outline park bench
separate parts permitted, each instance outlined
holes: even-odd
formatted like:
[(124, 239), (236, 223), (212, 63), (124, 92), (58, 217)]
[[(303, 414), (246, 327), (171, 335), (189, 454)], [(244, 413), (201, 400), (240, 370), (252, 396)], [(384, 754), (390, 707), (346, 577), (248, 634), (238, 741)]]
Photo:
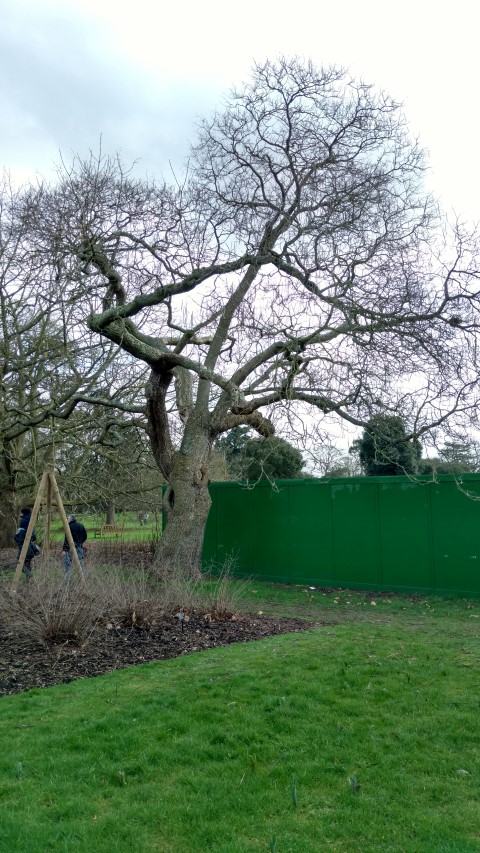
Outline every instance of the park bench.
[(125, 524), (105, 524), (98, 528), (94, 532), (95, 538), (105, 535), (115, 535), (117, 536), (123, 533), (125, 528)]

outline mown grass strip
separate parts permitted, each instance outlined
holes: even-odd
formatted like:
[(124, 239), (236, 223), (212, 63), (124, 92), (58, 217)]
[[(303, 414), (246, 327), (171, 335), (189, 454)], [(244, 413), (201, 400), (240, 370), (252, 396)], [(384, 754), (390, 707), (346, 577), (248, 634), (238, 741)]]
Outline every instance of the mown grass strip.
[[(420, 629), (400, 620), (399, 624), (344, 624), (213, 651), (0, 700), (0, 728), (3, 747), (0, 757), (0, 851), (112, 851), (215, 853), (314, 853), (332, 849), (344, 853), (468, 853), (479, 850), (480, 749), (479, 744), (480, 687), (477, 638), (461, 632), (440, 634), (432, 621)], [(433, 641), (428, 625), (435, 627)]]
[[(90, 542), (96, 539), (102, 541), (120, 541), (132, 542), (157, 541), (161, 534), (161, 517), (151, 513), (146, 524), (140, 524), (137, 513), (133, 512), (116, 514), (116, 522), (122, 529), (118, 532), (99, 534), (105, 522), (105, 515), (80, 514), (79, 518), (86, 528)], [(56, 517), (51, 526), (51, 539), (53, 543), (63, 542), (64, 532), (62, 522)], [(41, 531), (41, 525), (39, 525), (39, 536)]]

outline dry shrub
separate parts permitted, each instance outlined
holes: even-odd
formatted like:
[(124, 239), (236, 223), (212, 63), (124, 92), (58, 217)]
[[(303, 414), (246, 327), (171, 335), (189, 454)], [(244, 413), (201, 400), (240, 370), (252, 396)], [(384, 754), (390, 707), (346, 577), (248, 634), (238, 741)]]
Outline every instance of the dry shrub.
[(207, 598), (209, 612), (216, 618), (223, 618), (234, 615), (240, 608), (240, 601), (245, 594), (250, 582), (246, 580), (233, 579), (223, 575), (212, 580), (212, 586), (208, 593)]
[(179, 576), (169, 576), (161, 580), (160, 591), (161, 602), (164, 612), (187, 611), (194, 609), (209, 616), (214, 619), (230, 618), (239, 608), (240, 602), (252, 582), (248, 579), (238, 579), (233, 576), (237, 559), (233, 556), (229, 556), (221, 565), (211, 565), (208, 572), (204, 573), (199, 579)]
[(216, 572), (204, 575), (199, 579), (175, 575), (161, 578), (153, 577), (148, 572), (135, 569), (122, 573), (117, 570), (109, 570), (102, 581), (104, 599), (106, 603), (106, 617), (115, 624), (125, 627), (148, 628), (163, 616), (171, 616), (180, 612), (195, 612), (207, 614), (216, 619), (231, 617), (239, 608), (239, 604), (249, 585), (249, 581), (232, 578), (233, 566), (229, 563)]
[(180, 611), (191, 611), (201, 607), (201, 585), (202, 581), (187, 577), (173, 575), (173, 576), (164, 577), (159, 583), (158, 589), (163, 613), (168, 614), (174, 614)]
[(51, 563), (39, 562), (29, 583), (23, 582), (15, 593), (6, 584), (0, 592), (0, 623), (8, 631), (48, 643), (84, 643), (97, 625), (149, 629), (162, 617), (195, 611), (211, 619), (231, 618), (238, 609), (240, 599), (245, 592), (249, 582), (232, 578), (233, 564), (230, 560), (218, 570), (197, 580), (178, 576), (149, 580), (147, 572), (131, 566), (123, 569), (93, 566), (89, 550), (88, 571), (84, 584), (74, 573), (71, 584), (67, 584), (64, 576)]
[(99, 575), (90, 567), (84, 583), (75, 576), (70, 584), (48, 564), (42, 564), (35, 570), (29, 583), (23, 582), (15, 592), (6, 587), (0, 596), (0, 620), (6, 629), (24, 636), (50, 643), (70, 642), (80, 644), (84, 642), (92, 632), (96, 625), (112, 623), (120, 627), (150, 628), (160, 612), (158, 593), (148, 589), (145, 573), (137, 573), (126, 579), (117, 571), (110, 571)]
[(130, 568), (135, 567), (135, 570), (146, 571), (153, 562), (157, 543), (155, 539), (137, 542), (125, 541), (121, 537), (117, 539), (88, 542), (88, 564), (93, 567), (112, 566)]
[(57, 576), (47, 564), (37, 568), (29, 583), (23, 583), (16, 592), (6, 588), (0, 598), (0, 619), (6, 629), (23, 636), (49, 643), (73, 643), (79, 645), (85, 641), (92, 631), (103, 609), (103, 604), (94, 585), (80, 582), (80, 580), (67, 584), (64, 577)]
[(217, 619), (230, 617), (239, 610), (241, 600), (251, 585), (251, 579), (239, 579), (234, 577), (235, 559), (227, 558), (221, 568), (216, 571), (214, 567), (210, 569), (209, 574), (204, 576), (203, 598), (204, 604), (212, 617)]
[(104, 618), (118, 627), (133, 627), (147, 629), (151, 627), (158, 618), (162, 610), (158, 597), (158, 592), (149, 586), (146, 572), (137, 570), (129, 577), (125, 577), (118, 572), (108, 572), (102, 580), (102, 589), (105, 605)]
[(148, 628), (159, 618), (172, 615), (180, 611), (197, 609), (202, 600), (200, 589), (202, 582), (182, 577), (168, 577), (160, 580), (146, 571), (131, 568), (120, 571), (116, 568), (109, 567), (102, 581), (104, 598), (107, 603), (106, 616), (117, 625)]

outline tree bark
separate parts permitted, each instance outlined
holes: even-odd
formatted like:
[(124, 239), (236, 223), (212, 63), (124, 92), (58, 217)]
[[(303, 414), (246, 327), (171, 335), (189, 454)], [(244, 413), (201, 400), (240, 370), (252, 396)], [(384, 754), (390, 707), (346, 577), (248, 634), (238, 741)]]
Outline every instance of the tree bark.
[(208, 417), (202, 418), (193, 408), (191, 381), (185, 371), (176, 371), (176, 393), (181, 419), (184, 423), (183, 439), (179, 451), (174, 451), (169, 427), (167, 407), (167, 396), (174, 374), (170, 369), (152, 368), (146, 389), (148, 429), (152, 450), (159, 469), (169, 483), (164, 502), (164, 511), (167, 518), (167, 524), (155, 553), (154, 571), (161, 576), (200, 577), (204, 531), (211, 503), (208, 488), (209, 477), (208, 468), (212, 446)]
[(15, 493), (7, 488), (0, 488), (0, 548), (9, 548), (14, 547), (13, 536), (17, 527), (15, 500)]
[(14, 547), (13, 536), (17, 528), (16, 507), (15, 476), (8, 459), (4, 454), (0, 454), (0, 548)]
[(115, 516), (115, 503), (113, 499), (109, 499), (107, 503), (106, 514), (106, 524), (113, 525), (116, 523)]
[(174, 375), (171, 370), (163, 371), (152, 368), (146, 388), (146, 411), (148, 426), (148, 433), (153, 454), (158, 467), (163, 476), (168, 480), (170, 475), (172, 458), (172, 447), (166, 402), (166, 396)]
[(209, 480), (208, 467), (211, 451), (211, 441), (206, 426), (192, 422), (195, 416), (190, 416), (180, 450), (173, 454), (169, 486), (165, 495), (164, 508), (167, 518), (167, 523), (157, 548), (155, 559), (155, 571), (162, 576), (170, 575), (199, 578), (201, 574), (201, 564), (204, 533), (211, 503), (208, 487)]

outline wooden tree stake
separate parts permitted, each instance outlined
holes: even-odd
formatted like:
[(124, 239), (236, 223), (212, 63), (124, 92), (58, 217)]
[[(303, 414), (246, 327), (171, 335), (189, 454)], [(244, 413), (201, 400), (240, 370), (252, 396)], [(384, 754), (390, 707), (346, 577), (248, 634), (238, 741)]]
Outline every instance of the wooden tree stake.
[(56, 501), (61, 517), (66, 538), (69, 545), (73, 563), (84, 584), (85, 580), (71, 532), (56, 479), (53, 467), (49, 466), (45, 471), (42, 476), (29, 523), (12, 582), (12, 589), (16, 591), (25, 559), (31, 540), (33, 531), (43, 499), (46, 491), (47, 519), (46, 532), (47, 550), (48, 555), (51, 521), (52, 494)]
[(43, 545), (43, 556), (46, 561), (48, 559), (50, 550), (52, 506), (52, 482), (49, 475), (47, 483), (46, 512), (46, 518), (45, 535)]

